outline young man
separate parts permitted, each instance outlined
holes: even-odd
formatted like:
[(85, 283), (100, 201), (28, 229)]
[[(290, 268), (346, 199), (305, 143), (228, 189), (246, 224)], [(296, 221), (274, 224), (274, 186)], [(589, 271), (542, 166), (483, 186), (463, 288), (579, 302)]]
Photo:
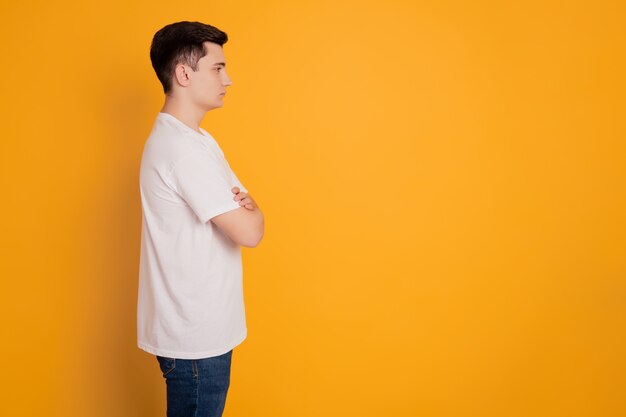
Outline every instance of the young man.
[(232, 350), (244, 340), (247, 334), (243, 297), (240, 246), (255, 247), (264, 234), (264, 216), (231, 169), (217, 143), (210, 134), (199, 126), (206, 112), (222, 106), (227, 87), (233, 84), (227, 74), (223, 48), (228, 36), (215, 27), (197, 22), (184, 22), (167, 25), (154, 34), (150, 52), (152, 64), (165, 93), (165, 103), (158, 115), (143, 151), (140, 173), (140, 186), (142, 206), (142, 235), (137, 319), (138, 347), (156, 356), (167, 387), (167, 417), (222, 416), (229, 386)]

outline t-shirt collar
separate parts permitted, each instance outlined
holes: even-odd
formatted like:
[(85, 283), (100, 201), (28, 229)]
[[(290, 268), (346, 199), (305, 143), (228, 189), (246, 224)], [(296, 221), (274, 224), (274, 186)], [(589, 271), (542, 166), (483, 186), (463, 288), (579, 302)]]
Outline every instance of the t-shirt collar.
[(201, 127), (199, 127), (199, 129), (202, 133), (199, 132), (193, 129), (174, 116), (172, 114), (163, 112), (159, 112), (157, 116), (159, 118), (165, 118), (173, 121), (178, 124), (183, 128), (186, 130), (202, 137), (211, 137), (211, 135), (205, 130)]

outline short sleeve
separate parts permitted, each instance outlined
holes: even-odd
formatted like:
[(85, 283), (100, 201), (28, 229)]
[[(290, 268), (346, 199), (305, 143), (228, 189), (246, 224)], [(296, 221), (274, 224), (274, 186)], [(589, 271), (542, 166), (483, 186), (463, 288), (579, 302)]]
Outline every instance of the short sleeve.
[(175, 190), (186, 202), (201, 221), (205, 223), (217, 215), (239, 208), (239, 204), (233, 200), (234, 195), (231, 190), (235, 185), (233, 181), (234, 175), (226, 162), (219, 159), (207, 152), (194, 152), (178, 160), (170, 174), (170, 181)]
[(239, 187), (240, 191), (245, 192), (243, 193), (248, 193), (248, 191), (244, 185), (243, 186), (241, 182), (229, 166), (228, 170), (230, 174), (231, 178), (231, 183), (233, 187), (235, 186)]

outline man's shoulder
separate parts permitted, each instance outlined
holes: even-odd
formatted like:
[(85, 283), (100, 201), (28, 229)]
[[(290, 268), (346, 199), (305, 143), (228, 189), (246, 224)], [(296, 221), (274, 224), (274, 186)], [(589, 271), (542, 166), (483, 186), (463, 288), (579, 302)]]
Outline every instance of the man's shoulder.
[(173, 164), (189, 155), (206, 152), (206, 148), (199, 143), (194, 137), (187, 132), (176, 128), (176, 126), (160, 126), (156, 123), (145, 143), (142, 158), (143, 163), (149, 162)]

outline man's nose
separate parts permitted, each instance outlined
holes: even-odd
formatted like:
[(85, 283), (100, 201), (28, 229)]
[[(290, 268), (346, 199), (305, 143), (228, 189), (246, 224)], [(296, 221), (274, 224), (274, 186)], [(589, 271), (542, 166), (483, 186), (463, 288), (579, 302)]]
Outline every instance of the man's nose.
[(233, 84), (232, 81), (228, 75), (225, 75), (224, 85), (227, 86), (229, 86)]

